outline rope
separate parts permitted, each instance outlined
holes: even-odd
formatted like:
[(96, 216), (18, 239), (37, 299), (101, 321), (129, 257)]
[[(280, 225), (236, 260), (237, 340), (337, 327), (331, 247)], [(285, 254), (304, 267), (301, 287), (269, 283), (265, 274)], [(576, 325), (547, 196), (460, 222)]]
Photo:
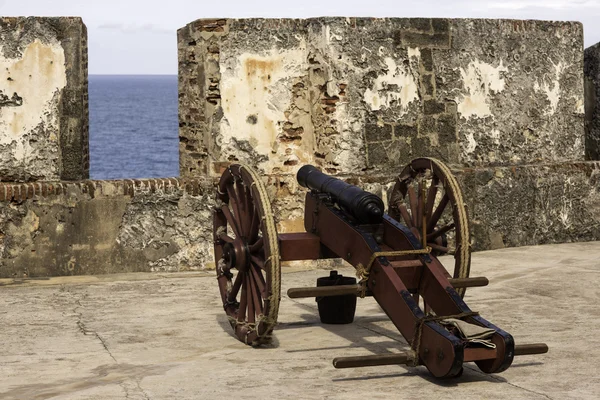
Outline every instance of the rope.
[(421, 342), (422, 331), (423, 327), (426, 322), (435, 322), (450, 318), (454, 318), (457, 319), (475, 316), (479, 316), (479, 313), (470, 311), (452, 315), (439, 316), (433, 315), (428, 315), (418, 320), (415, 329), (415, 333), (412, 340), (410, 345), (411, 349), (413, 355), (411, 359), (411, 363), (407, 365), (414, 367), (419, 365), (419, 350)]
[(408, 255), (428, 254), (432, 251), (430, 247), (426, 247), (425, 249), (402, 250), (394, 251), (390, 251), (374, 252), (371, 257), (366, 267), (359, 263), (356, 268), (356, 275), (359, 280), (360, 278), (359, 285), (361, 285), (359, 294), (362, 299), (366, 296), (367, 283), (370, 273), (371, 268), (375, 260), (379, 257), (388, 257)]
[[(271, 294), (267, 300), (269, 303), (269, 311), (267, 315), (260, 315), (257, 320), (255, 327), (265, 325), (264, 335), (260, 335), (253, 345), (268, 341), (272, 330), (277, 322), (278, 312), (280, 300), (281, 275), (280, 268), (280, 259), (278, 237), (273, 215), (267, 191), (258, 174), (251, 168), (242, 164), (238, 164), (238, 173), (241, 175), (242, 170), (249, 174), (252, 180), (250, 187), (254, 186), (258, 193), (257, 198), (254, 198), (256, 208), (263, 211), (263, 215), (261, 219), (264, 231), (263, 238), (268, 237), (268, 243), (264, 243), (264, 246), (268, 246), (271, 254), (265, 261), (265, 267), (269, 272), (267, 278), (270, 278), (271, 284)], [(247, 323), (240, 321), (241, 325)], [(268, 263), (271, 268), (266, 268)]]
[[(456, 242), (454, 258), (460, 257), (460, 263), (455, 264), (455, 268), (453, 276), (456, 278), (468, 278), (470, 271), (470, 258), (471, 246), (468, 219), (461, 189), (456, 179), (447, 165), (438, 159), (432, 158), (424, 158), (430, 162), (429, 169), (432, 173), (434, 169), (440, 170), (442, 180), (444, 182), (444, 190), (448, 193), (452, 194), (454, 198), (453, 211), (453, 216), (457, 213), (456, 227), (460, 226), (462, 231), (460, 243)], [(412, 168), (412, 162), (409, 166), (412, 172), (398, 177), (398, 184), (411, 179), (418, 171)], [(393, 205), (404, 197), (395, 188), (390, 197), (390, 201)], [(466, 288), (457, 288), (456, 291), (462, 298), (465, 294)]]
[[(456, 243), (456, 254), (460, 254), (461, 258), (461, 262), (458, 269), (458, 277), (465, 278), (469, 276), (470, 268), (470, 236), (468, 220), (465, 210), (464, 202), (461, 189), (449, 168), (441, 161), (434, 158), (430, 158), (431, 162), (435, 164), (443, 173), (446, 177), (446, 180), (455, 198), (455, 206), (458, 211), (459, 222), (462, 229), (461, 243)], [(458, 288), (457, 291), (461, 297), (463, 297), (467, 288)]]

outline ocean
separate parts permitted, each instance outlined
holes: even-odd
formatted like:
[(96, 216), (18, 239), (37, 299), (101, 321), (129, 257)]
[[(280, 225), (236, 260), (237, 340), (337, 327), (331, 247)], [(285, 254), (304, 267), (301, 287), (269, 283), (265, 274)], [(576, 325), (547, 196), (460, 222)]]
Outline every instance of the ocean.
[(179, 177), (178, 132), (178, 96), (177, 75), (89, 75), (90, 149), (90, 179), (150, 178), (155, 177)]

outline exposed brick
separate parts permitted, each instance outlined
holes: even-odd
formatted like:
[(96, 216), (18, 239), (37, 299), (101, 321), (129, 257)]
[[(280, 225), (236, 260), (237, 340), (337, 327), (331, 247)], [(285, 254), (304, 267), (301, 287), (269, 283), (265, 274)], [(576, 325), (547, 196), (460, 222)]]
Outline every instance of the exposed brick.
[(428, 34), (411, 32), (401, 32), (401, 41), (403, 45), (407, 46), (425, 48), (431, 48), (450, 49), (450, 35), (443, 33)]
[(387, 153), (386, 148), (390, 146), (392, 142), (388, 141), (386, 142), (379, 142), (369, 143), (367, 146), (367, 152), (368, 162), (369, 166), (384, 166), (389, 162), (389, 158)]
[(449, 21), (450, 20), (446, 19), (435, 18), (431, 20), (431, 24), (435, 33), (448, 33), (449, 31)]
[(367, 124), (365, 127), (365, 136), (367, 143), (374, 142), (379, 142), (393, 139), (392, 138), (392, 127), (387, 124), (380, 126), (376, 124)]
[(435, 88), (434, 84), (435, 80), (433, 75), (431, 74), (424, 74), (422, 77), (422, 82), (424, 95), (429, 96), (433, 96), (434, 94), (434, 88)]
[(397, 138), (411, 138), (417, 136), (418, 127), (417, 126), (409, 125), (398, 125), (394, 127), (394, 137)]
[(419, 133), (424, 133), (437, 132), (437, 120), (432, 116), (423, 116), (420, 120), (419, 129)]
[(446, 142), (454, 142), (457, 140), (456, 129), (456, 119), (454, 115), (444, 114), (439, 116), (438, 120), (438, 124), (439, 140)]
[(423, 66), (423, 68), (427, 71), (433, 71), (434, 65), (433, 66), (433, 61), (432, 50), (430, 49), (421, 49), (421, 62)]
[(435, 100), (428, 100), (424, 101), (424, 114), (426, 115), (430, 115), (444, 113), (446, 108), (444, 103), (441, 103)]
[(432, 33), (432, 20), (428, 18), (409, 18), (408, 21), (408, 25), (411, 30), (415, 30), (421, 32)]
[(339, 101), (339, 97), (335, 96), (336, 97), (329, 97), (321, 99), (321, 103), (323, 104), (330, 105), (334, 105)]
[(125, 196), (133, 196), (133, 190), (134, 182), (131, 180), (125, 180), (123, 183), (123, 192)]

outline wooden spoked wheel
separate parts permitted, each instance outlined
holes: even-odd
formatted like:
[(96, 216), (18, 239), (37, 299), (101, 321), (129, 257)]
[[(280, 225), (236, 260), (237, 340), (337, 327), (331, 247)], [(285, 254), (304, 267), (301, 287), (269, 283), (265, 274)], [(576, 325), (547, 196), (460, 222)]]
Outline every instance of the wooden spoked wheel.
[[(407, 165), (398, 178), (390, 196), (389, 207), (389, 215), (398, 221), (405, 223), (422, 244), (424, 234), (427, 246), (431, 247), (433, 256), (454, 255), (454, 266), (444, 265), (452, 278), (465, 278), (469, 276), (470, 268), (470, 237), (467, 214), (463, 201), (462, 193), (458, 183), (448, 167), (440, 161), (432, 158), (417, 158)], [(462, 298), (465, 293), (465, 288), (458, 288), (457, 291)]]
[(233, 164), (223, 173), (218, 186), (217, 206), (214, 213), (213, 222), (214, 250), (218, 283), (225, 311), (238, 339), (247, 344), (255, 346), (269, 341), (273, 329), (276, 323), (280, 298), (280, 280), (281, 276), (278, 238), (272, 211), (265, 187), (257, 173), (245, 165)]

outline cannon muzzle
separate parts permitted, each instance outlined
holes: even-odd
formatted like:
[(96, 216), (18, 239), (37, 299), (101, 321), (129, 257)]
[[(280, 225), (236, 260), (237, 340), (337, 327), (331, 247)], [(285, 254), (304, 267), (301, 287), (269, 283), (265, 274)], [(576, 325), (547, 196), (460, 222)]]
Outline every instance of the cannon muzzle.
[(366, 224), (372, 224), (381, 222), (384, 212), (384, 206), (383, 202), (379, 197), (360, 188), (320, 172), (317, 168), (311, 165), (305, 165), (298, 171), (297, 176), (298, 183), (302, 186), (318, 192), (329, 194), (339, 206), (354, 217), (359, 223)]

